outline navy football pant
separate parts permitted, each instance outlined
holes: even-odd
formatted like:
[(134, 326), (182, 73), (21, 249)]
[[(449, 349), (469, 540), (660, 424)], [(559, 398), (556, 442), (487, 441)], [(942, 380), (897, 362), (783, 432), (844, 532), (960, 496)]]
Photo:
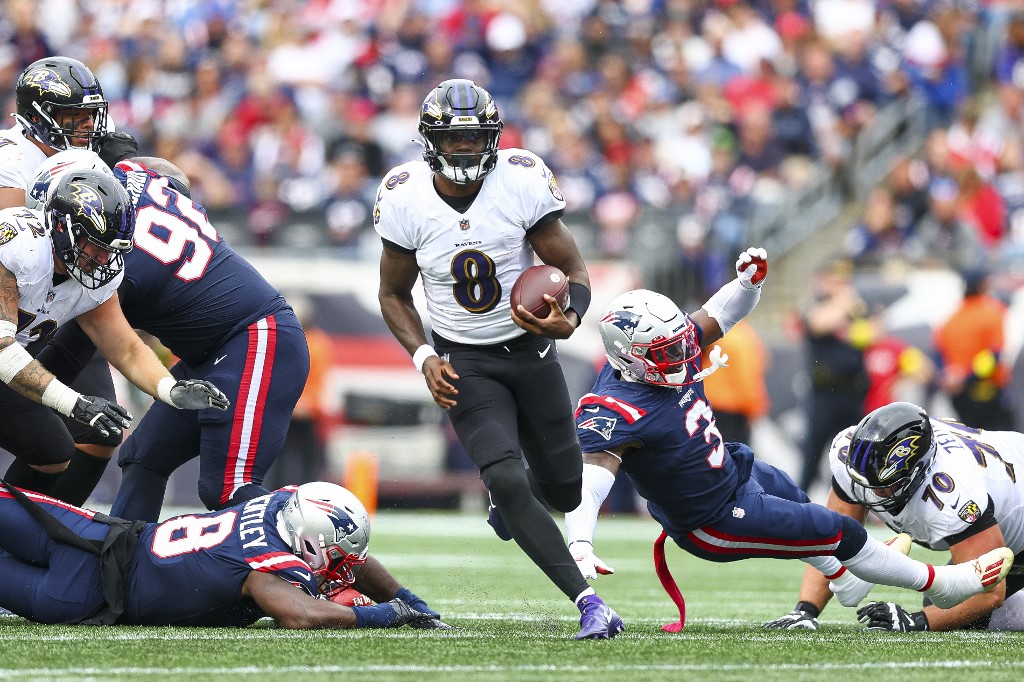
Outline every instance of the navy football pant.
[[(41, 623), (57, 623), (80, 620), (90, 615), (104, 603), (99, 558), (84, 550), (55, 542), (7, 490), (0, 487), (0, 601), (1, 606), (19, 615)], [(77, 508), (49, 497), (26, 491), (26, 495), (79, 536), (96, 540), (105, 538), (110, 529), (110, 525), (92, 520), (93, 512)]]
[[(232, 402), (228, 410), (179, 410), (157, 400), (122, 445), (118, 461), (126, 473), (111, 512), (114, 516), (136, 520), (157, 521), (163, 498), (151, 485), (154, 478), (165, 481), (175, 469), (198, 455), (200, 459), (199, 497), (207, 508), (213, 510), (224, 507), (241, 487), (259, 485), (280, 451), (293, 410), (304, 387), (309, 370), (309, 353), (303, 329), (289, 308), (251, 324), (247, 330), (232, 337), (202, 363), (190, 365), (180, 362), (170, 370), (177, 379), (204, 379), (213, 382)], [(128, 475), (128, 467), (143, 467), (145, 476)]]
[(680, 537), (673, 538), (680, 547), (701, 558), (717, 562), (727, 562), (750, 558), (779, 558), (788, 559), (834, 555), (841, 560), (849, 559), (865, 545), (867, 535), (862, 526), (851, 519), (810, 501), (808, 497), (785, 472), (759, 460), (754, 460), (750, 479), (740, 487), (730, 511), (720, 520), (689, 532)]

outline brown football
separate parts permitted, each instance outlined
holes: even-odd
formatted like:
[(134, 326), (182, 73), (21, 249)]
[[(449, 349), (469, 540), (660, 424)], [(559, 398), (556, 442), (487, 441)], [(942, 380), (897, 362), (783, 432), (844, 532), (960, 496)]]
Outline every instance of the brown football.
[(513, 311), (517, 311), (520, 304), (537, 318), (546, 318), (550, 313), (550, 307), (543, 297), (545, 293), (555, 298), (564, 311), (569, 299), (569, 283), (567, 278), (558, 268), (547, 265), (538, 265), (526, 269), (521, 274), (513, 286), (510, 296), (510, 302)]

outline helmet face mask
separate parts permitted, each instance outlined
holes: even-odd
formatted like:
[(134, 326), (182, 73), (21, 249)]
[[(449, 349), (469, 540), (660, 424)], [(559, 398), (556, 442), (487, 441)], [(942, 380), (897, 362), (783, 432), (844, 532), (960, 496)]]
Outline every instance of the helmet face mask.
[(107, 131), (107, 102), (104, 98), (101, 87), (92, 72), (78, 60), (62, 57), (48, 57), (32, 63), (21, 74), (16, 85), (16, 117), (28, 136), (56, 150), (83, 148), (98, 151), (102, 137)]
[(329, 595), (354, 583), (358, 568), (366, 562), (370, 532), (370, 522), (366, 510), (356, 496), (341, 486), (322, 482), (302, 484), (279, 514), (279, 530), (292, 547), (292, 551), (309, 565), (317, 577), (322, 593)]
[(426, 97), (421, 108), (419, 128), (424, 147), (423, 157), (433, 172), (456, 184), (469, 184), (483, 179), (496, 165), (499, 140), (503, 126), (494, 101), (486, 90), (467, 79), (453, 79), (442, 82)]
[(124, 268), (123, 256), (131, 250), (135, 221), (135, 213), (126, 191), (110, 173), (87, 169), (65, 172), (48, 190), (42, 209), (56, 255), (71, 276), (87, 289), (97, 289), (113, 281)]
[(926, 411), (912, 403), (898, 402), (877, 409), (865, 417), (852, 433), (845, 466), (851, 478), (853, 499), (873, 511), (881, 511), (896, 515), (905, 508), (926, 476), (933, 460), (935, 447), (932, 429)]
[(694, 383), (694, 377), (700, 370), (700, 351), (696, 326), (687, 314), (683, 312), (668, 298), (655, 292), (640, 289), (628, 292), (617, 297), (611, 302), (599, 323), (601, 338), (610, 363), (629, 379), (654, 385), (678, 387)]

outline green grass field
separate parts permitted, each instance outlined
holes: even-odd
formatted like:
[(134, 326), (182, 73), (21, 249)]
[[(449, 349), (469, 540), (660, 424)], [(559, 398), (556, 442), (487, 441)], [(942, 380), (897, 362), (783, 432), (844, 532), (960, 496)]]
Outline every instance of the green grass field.
[[(717, 565), (693, 559), (674, 546), (668, 548), (668, 562), (687, 599), (688, 621), (683, 633), (667, 634), (659, 627), (677, 614), (654, 574), (650, 552), (659, 528), (651, 520), (603, 518), (598, 530), (598, 554), (616, 568), (617, 574), (599, 578), (594, 585), (626, 621), (627, 631), (612, 641), (574, 642), (578, 613), (513, 544), (500, 542), (481, 518), (425, 512), (420, 514), (381, 512), (375, 519), (371, 548), (401, 580), (438, 609), (457, 630), (445, 634), (413, 630), (286, 632), (259, 625), (243, 630), (118, 627), (107, 628), (38, 626), (16, 618), (0, 618), (0, 680), (252, 680), (257, 679), (450, 680), (781, 680), (864, 679), (871, 676), (899, 680), (959, 679), (968, 682), (1019, 679), (1024, 673), (1024, 636), (1012, 633), (867, 633), (855, 623), (854, 610), (834, 605), (824, 612), (819, 632), (761, 631), (759, 624), (792, 608), (803, 567), (802, 562), (760, 560)], [(871, 595), (915, 604), (918, 595), (885, 588)], [(913, 556), (944, 562), (946, 558), (915, 549)]]

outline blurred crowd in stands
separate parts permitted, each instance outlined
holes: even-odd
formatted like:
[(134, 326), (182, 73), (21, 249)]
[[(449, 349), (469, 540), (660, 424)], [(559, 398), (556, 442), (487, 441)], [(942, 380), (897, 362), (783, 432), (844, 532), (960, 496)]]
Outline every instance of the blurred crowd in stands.
[[(921, 149), (898, 157), (864, 197), (848, 184), (844, 200), (863, 206), (862, 217), (832, 250), (844, 258), (818, 272), (814, 299), (799, 315), (810, 375), (810, 423), (822, 426), (805, 440), (804, 486), (813, 483), (822, 442), (878, 402), (909, 395), (893, 388), (903, 379), (992, 404), (1005, 390), (1008, 369), (1001, 364), (1002, 336), (980, 331), (1001, 324), (1009, 297), (1024, 281), (1024, 3), (972, 0), (125, 0), (6, 0), (0, 19), (0, 80), (11, 86), (24, 65), (51, 53), (82, 59), (100, 78), (116, 126), (137, 136), (143, 153), (170, 158), (190, 176), (195, 194), (234, 245), (313, 249), (342, 258), (377, 258), (371, 213), (377, 184), (390, 167), (420, 156), (416, 130), (422, 98), (440, 79), (470, 77), (494, 94), (505, 124), (501, 147), (524, 147), (542, 156), (555, 173), (569, 206), (566, 218), (587, 258), (653, 259), (673, 273), (671, 294), (685, 310), (693, 310), (731, 276), (735, 254), (748, 244), (750, 217), (798, 192), (821, 174), (842, 177), (856, 151), (857, 137), (885, 110), (919, 103), (924, 119)], [(900, 273), (925, 264), (962, 272), (967, 292), (959, 334), (986, 339), (978, 349), (941, 333), (918, 347), (889, 335), (853, 287), (858, 273)], [(735, 432), (742, 435), (769, 407), (758, 384), (746, 392), (723, 386), (721, 418), (735, 414)], [(751, 329), (730, 353), (764, 375), (765, 353)], [(642, 215), (661, 234), (668, 249), (650, 247), (637, 236)], [(13, 87), (4, 87), (4, 109), (14, 112)]]
[[(145, 152), (172, 158), (194, 179), (197, 195), (211, 212), (233, 216), (237, 241), (262, 245), (332, 246), (340, 256), (359, 257), (371, 239), (370, 219), (375, 186), (390, 166), (417, 157), (416, 126), (420, 102), (431, 87), (445, 77), (472, 77), (495, 95), (506, 123), (502, 146), (523, 146), (543, 156), (554, 171), (582, 230), (591, 230), (590, 256), (631, 256), (631, 228), (642, 209), (664, 209), (686, 259), (702, 261), (702, 288), (714, 290), (727, 275), (730, 255), (745, 242), (745, 221), (761, 204), (776, 203), (824, 168), (841, 170), (855, 136), (886, 104), (915, 95), (926, 100), (929, 124), (947, 138), (948, 166), (930, 168), (926, 182), (947, 178), (973, 197), (1021, 165), (990, 145), (1017, 132), (1020, 116), (1017, 61), (1024, 43), (1018, 23), (988, 51), (978, 37), (1003, 28), (1007, 12), (956, 0), (311, 0), (8, 0), (0, 25), (0, 75), (9, 83), (32, 60), (56, 52), (81, 59), (93, 68), (103, 85), (115, 124), (137, 136)], [(996, 51), (995, 72), (1013, 94), (1001, 94), (996, 115), (975, 106), (973, 119), (960, 109), (973, 88), (970, 54)], [(976, 218), (987, 246), (1007, 232), (989, 210)], [(979, 170), (971, 178), (954, 168), (952, 153), (966, 155)], [(871, 223), (856, 248), (868, 254), (880, 251)], [(940, 197), (956, 191), (939, 185)]]

